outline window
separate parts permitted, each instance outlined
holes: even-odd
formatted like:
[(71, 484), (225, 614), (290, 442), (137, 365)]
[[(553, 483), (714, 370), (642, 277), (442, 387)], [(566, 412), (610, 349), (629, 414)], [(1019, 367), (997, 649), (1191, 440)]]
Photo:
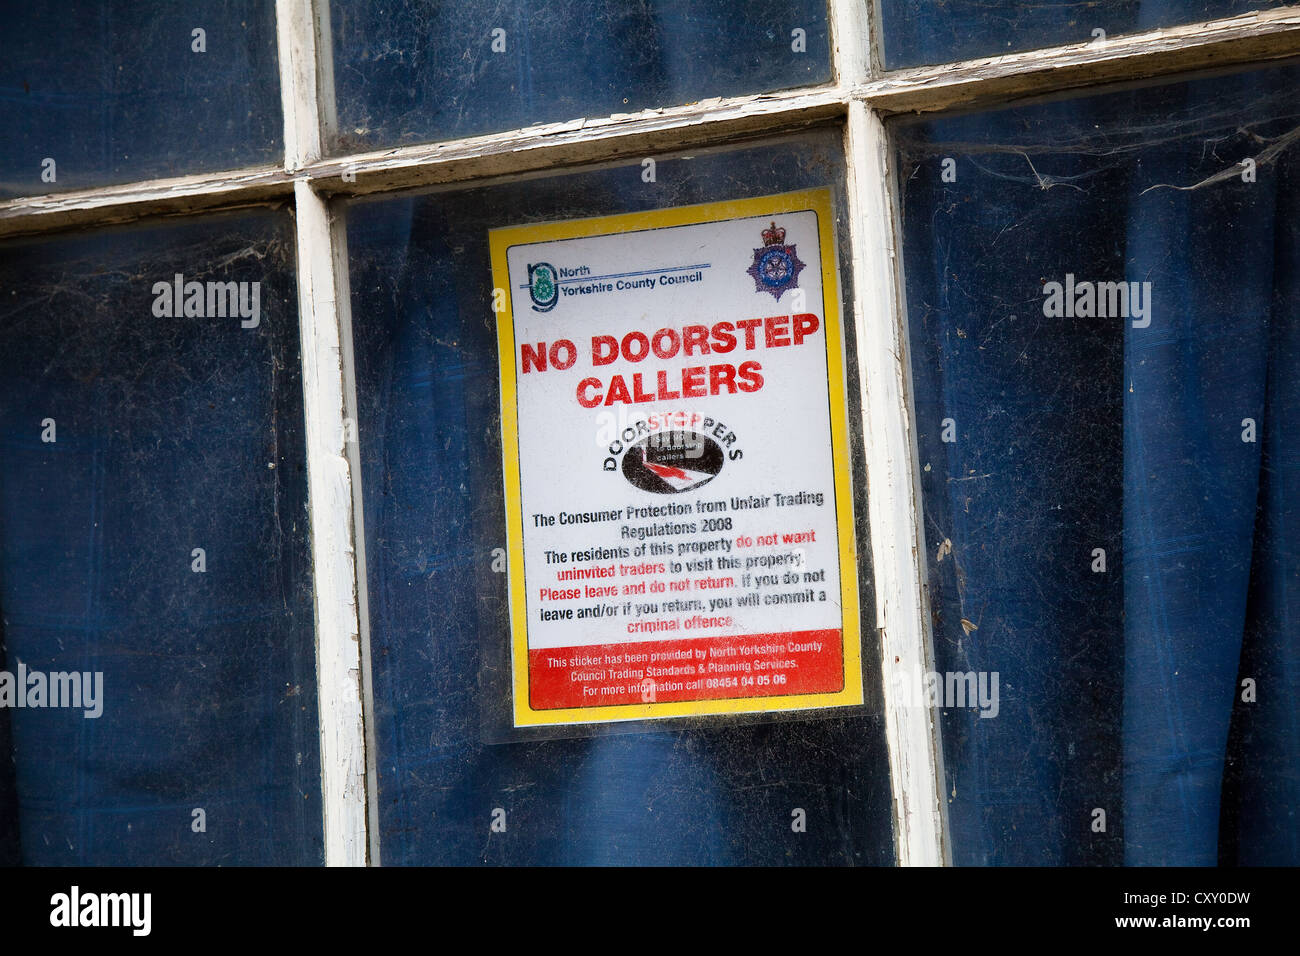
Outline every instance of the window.
[[(676, 207), (832, 183), (842, 200), (842, 145), (835, 130), (769, 143), (658, 159), (658, 190), (646, 197), (639, 162), (515, 183), (354, 204), (348, 208), (353, 314), (354, 332), (372, 658), (380, 847), (385, 863), (470, 862), (485, 856), (480, 819), (485, 806), (501, 807), (511, 821), (486, 858), (502, 862), (752, 864), (782, 860), (806, 863), (888, 863), (893, 857), (886, 752), (879, 708), (755, 719), (706, 717), (627, 727), (561, 727), (551, 732), (516, 729), (505, 705), (511, 694), (497, 675), (510, 671), (507, 575), (493, 571), (490, 545), (506, 540), (496, 333), (478, 305), (491, 297), (488, 230), (522, 221), (568, 220), (650, 206)], [(801, 833), (791, 828), (793, 810), (836, 824)], [(861, 528), (859, 564), (869, 578), (865, 527)], [(880, 682), (873, 664), (868, 683)]]
[(981, 3), (976, 0), (920, 0), (879, 0), (886, 68), (894, 69), (1017, 52), (1078, 42), (1083, 43), (1155, 29), (1224, 18), (1285, 5), (1277, 0), (1180, 0), (1115, 0), (1108, 2), (1053, 0), (1043, 3), (1023, 4), (1008, 0)]
[[(0, 41), (0, 120), (16, 132), (0, 150), (0, 441), (0, 668), (15, 696), (0, 712), (0, 850), (5, 861), (73, 863), (956, 863), (1296, 863), (1294, 661), (1283, 640), (1298, 594), (1286, 430), (1294, 412), (1294, 110), (1287, 97), (1300, 48), (1300, 9), (1275, 3), (760, 3), (346, 4), (314, 0), (197, 5), (181, 16), (104, 1), (63, 20), (23, 11)], [(539, 340), (557, 328), (558, 269), (509, 291), (493, 261), (492, 231), (604, 217), (654, 216), (804, 190), (827, 195), (822, 292), (841, 316), (843, 389), (828, 412), (844, 419), (842, 567), (854, 575), (862, 700), (798, 710), (517, 726), (509, 478), (502, 410), (501, 296), (532, 297)], [(806, 268), (775, 222), (756, 224), (752, 244), (786, 251), (770, 269)], [(31, 696), (35, 674), (63, 675), (58, 708)], [(712, 474), (662, 467), (664, 485)]]
[[(1294, 68), (1273, 68), (916, 123), (898, 135), (915, 389), (937, 670), (999, 675), (1000, 705), (996, 720), (970, 710), (942, 710), (953, 850), (958, 861), (983, 863), (1284, 864), (1294, 861), (1294, 735), (1290, 729), (1291, 662), (1284, 635), (1296, 597), (1294, 555), (1286, 537), (1297, 513), (1281, 489), (1290, 486), (1289, 419), (1294, 402), (1295, 220), (1290, 199), (1296, 156), (1282, 145), (1295, 135)], [(932, 175), (953, 153), (957, 176)]]
[(7, 11), (8, 30), (0, 76), (6, 94), (0, 106), (0, 123), (7, 132), (0, 153), (0, 197), (38, 194), (276, 163), (283, 152), (282, 129), (277, 117), (276, 24), (271, 5), (250, 0), (190, 3), (185, 11), (160, 12), (123, 0), (103, 0), (69, 6), (34, 5)]
[(826, 7), (818, 2), (662, 0), (639, 5), (602, 3), (585, 0), (551, 5), (528, 3), (507, 7), (490, 2), (450, 5), (425, 0), (414, 0), (372, 9), (336, 1), (330, 4), (338, 110), (336, 152), (444, 139), (556, 121), (677, 105), (710, 97), (731, 96), (822, 84), (832, 77)]
[[(319, 863), (323, 856), (305, 465), (291, 223), (286, 213), (260, 211), (163, 224), (129, 226), (9, 243), (3, 259), (4, 471), (0, 507), (5, 707), (0, 712), (10, 744), (0, 782), (18, 829), (4, 847), (7, 856), (38, 864)], [(202, 314), (217, 283), (237, 290), (218, 316)]]

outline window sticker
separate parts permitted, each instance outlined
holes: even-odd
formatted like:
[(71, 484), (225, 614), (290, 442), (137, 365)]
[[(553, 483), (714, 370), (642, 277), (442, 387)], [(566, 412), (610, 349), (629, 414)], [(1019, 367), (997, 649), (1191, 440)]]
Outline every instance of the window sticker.
[(819, 189), (737, 201), (493, 230), (490, 235), (499, 341), (515, 725), (522, 726), (806, 709), (862, 703), (859, 613), (846, 415), (844, 357), (829, 189)]

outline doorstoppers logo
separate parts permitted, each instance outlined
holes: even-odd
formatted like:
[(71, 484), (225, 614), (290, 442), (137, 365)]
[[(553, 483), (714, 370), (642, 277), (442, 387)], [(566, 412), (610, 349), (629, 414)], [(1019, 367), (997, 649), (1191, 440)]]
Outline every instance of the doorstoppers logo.
[(779, 227), (772, 220), (770, 228), (762, 230), (763, 247), (754, 249), (753, 263), (747, 271), (755, 280), (757, 292), (770, 292), (778, 301), (785, 290), (797, 287), (798, 274), (806, 265), (797, 258), (796, 245), (785, 245), (786, 229)]
[(654, 434), (628, 448), (622, 462), (623, 476), (636, 488), (659, 494), (675, 494), (699, 487), (716, 477), (723, 465), (724, 455), (721, 446), (710, 437), (691, 431), (678, 431)]
[(544, 263), (527, 264), (529, 291), (534, 311), (547, 312), (554, 308), (559, 299), (558, 272), (552, 264)]

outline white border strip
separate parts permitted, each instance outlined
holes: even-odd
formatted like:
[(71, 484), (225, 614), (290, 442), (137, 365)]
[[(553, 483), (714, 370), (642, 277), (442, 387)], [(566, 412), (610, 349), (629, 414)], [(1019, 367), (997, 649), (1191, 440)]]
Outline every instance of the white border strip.
[[(345, 452), (351, 477), (352, 511), (360, 658), (362, 666), (363, 714), (370, 718), (365, 720), (366, 778), (378, 786), (377, 749), (373, 723), (374, 707), (363, 490), (359, 442), (359, 418), (356, 385), (346, 224), (341, 211), (336, 208), (336, 213), (331, 219), (331, 244), (336, 294), (335, 305), (340, 338), (341, 371), (344, 394)], [(378, 800), (368, 800), (369, 865), (381, 866), (381, 850), (379, 836)]]
[(279, 74), (284, 125), (285, 167), (288, 171), (298, 170), (321, 158), (321, 125), (317, 99), (317, 67), (316, 62), (317, 34), (312, 0), (276, 0), (276, 13)]
[(859, 102), (850, 107), (847, 132), (850, 207), (856, 318), (865, 414), (871, 541), (877, 588), (877, 625), (880, 635), (888, 739), (898, 831), (898, 852), (901, 865), (941, 865), (947, 862), (946, 805), (941, 796), (942, 758), (933, 711), (890, 692), (903, 680), (909, 688), (920, 685), (921, 675), (933, 670), (919, 487), (911, 419), (910, 374), (896, 240), (897, 229), (888, 138), (879, 116)]
[[(860, 100), (849, 103), (846, 130), (847, 189), (856, 332), (867, 460), (868, 508), (877, 604), (876, 608), (898, 863), (907, 866), (933, 866), (947, 864), (946, 814), (941, 792), (942, 756), (932, 712), (895, 695), (899, 674), (918, 675), (932, 670), (923, 544), (914, 443), (910, 425), (911, 400), (901, 276), (896, 254), (898, 229), (889, 141), (880, 116)], [(863, 0), (831, 0), (839, 82), (852, 86), (863, 82), (872, 71), (873, 47)]]
[[(345, 429), (345, 383), (339, 314), (339, 288), (346, 289), (345, 264), (338, 261), (328, 206), (303, 177), (294, 182), (297, 240), (298, 288), (315, 607), (316, 655), (325, 863), (330, 866), (364, 866), (367, 861), (367, 753), (363, 707), (363, 670), (354, 543), (352, 465), (347, 439), (354, 431)], [(320, 158), (321, 122), (317, 97), (317, 33), (311, 0), (276, 0), (282, 98), (285, 121), (285, 168), (291, 173)]]

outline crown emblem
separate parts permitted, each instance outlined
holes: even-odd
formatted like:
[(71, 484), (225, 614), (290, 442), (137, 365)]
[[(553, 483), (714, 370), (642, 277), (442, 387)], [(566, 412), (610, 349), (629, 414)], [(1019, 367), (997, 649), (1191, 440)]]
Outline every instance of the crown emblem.
[(783, 245), (785, 240), (786, 230), (782, 227), (777, 227), (773, 221), (770, 228), (762, 230), (762, 238), (765, 246), (778, 245)]

